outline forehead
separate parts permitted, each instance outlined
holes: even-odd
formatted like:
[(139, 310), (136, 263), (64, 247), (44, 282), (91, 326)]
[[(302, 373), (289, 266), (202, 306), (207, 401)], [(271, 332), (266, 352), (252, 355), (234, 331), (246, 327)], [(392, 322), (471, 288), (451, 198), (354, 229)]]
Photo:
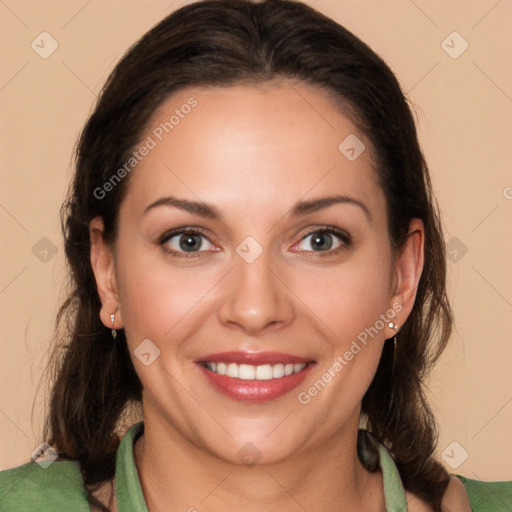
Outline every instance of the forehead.
[(126, 201), (139, 208), (166, 193), (228, 205), (236, 200), (238, 208), (243, 207), (294, 203), (305, 196), (332, 193), (350, 194), (366, 202), (382, 201), (372, 157), (372, 151), (368, 140), (325, 93), (316, 87), (300, 83), (281, 82), (263, 86), (240, 85), (227, 87), (188, 88), (180, 91), (169, 98), (157, 109), (141, 138), (141, 145), (152, 146), (131, 174)]

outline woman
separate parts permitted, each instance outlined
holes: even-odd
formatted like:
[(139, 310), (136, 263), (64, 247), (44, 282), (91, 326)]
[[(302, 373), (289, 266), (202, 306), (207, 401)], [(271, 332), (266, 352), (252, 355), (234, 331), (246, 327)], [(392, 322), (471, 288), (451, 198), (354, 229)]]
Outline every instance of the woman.
[[(443, 239), (428, 172), (418, 144), (412, 116), (395, 77), (378, 56), (346, 29), (301, 3), (273, 0), (258, 3), (238, 1), (202, 1), (178, 10), (146, 34), (116, 66), (81, 136), (73, 185), (62, 215), (66, 252), (75, 285), (58, 318), (70, 318), (70, 333), (56, 350), (57, 371), (47, 423), (47, 438), (60, 458), (2, 472), (0, 486), (4, 510), (200, 511), (451, 510), (509, 510), (510, 483), (486, 484), (450, 475), (434, 457), (436, 426), (423, 391), (423, 378), (450, 338), (451, 312), (446, 295)], [(144, 421), (133, 425), (120, 441), (118, 434), (132, 408), (141, 402)]]

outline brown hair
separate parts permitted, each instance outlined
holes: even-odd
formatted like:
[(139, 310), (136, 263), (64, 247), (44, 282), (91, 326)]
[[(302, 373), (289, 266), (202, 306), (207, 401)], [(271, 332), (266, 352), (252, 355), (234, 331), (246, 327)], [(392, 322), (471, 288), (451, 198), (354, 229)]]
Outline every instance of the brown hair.
[(369, 47), (342, 26), (302, 3), (283, 0), (208, 0), (183, 7), (160, 22), (127, 52), (109, 77), (82, 132), (76, 152), (76, 170), (70, 192), (61, 212), (66, 256), (70, 268), (72, 288), (57, 317), (57, 344), (53, 357), (54, 381), (45, 433), (62, 457), (79, 461), (87, 485), (98, 484), (114, 477), (119, 424), (130, 405), (140, 403), (142, 386), (132, 364), (122, 329), (114, 341), (99, 319), (100, 303), (90, 262), (89, 221), (98, 215), (104, 219), (106, 241), (115, 241), (119, 208), (129, 177), (125, 178), (101, 199), (94, 193), (129, 159), (154, 111), (173, 93), (188, 86), (214, 85), (227, 86), (243, 82), (256, 84), (281, 79), (299, 80), (315, 85), (339, 100), (340, 107), (368, 137), (375, 151), (378, 176), (387, 201), (390, 240), (395, 250), (399, 250), (406, 239), (410, 219), (422, 219), (425, 229), (425, 263), (413, 309), (399, 333), (394, 366), (392, 342), (385, 344), (377, 372), (361, 403), (370, 430), (388, 447), (397, 465), (405, 488), (421, 497), (437, 511), (450, 476), (433, 456), (436, 445), (436, 425), (424, 393), (424, 377), (447, 343), (451, 330), (452, 318), (445, 287), (446, 265), (441, 227), (428, 172), (418, 141), (413, 117), (399, 85), (391, 70)]

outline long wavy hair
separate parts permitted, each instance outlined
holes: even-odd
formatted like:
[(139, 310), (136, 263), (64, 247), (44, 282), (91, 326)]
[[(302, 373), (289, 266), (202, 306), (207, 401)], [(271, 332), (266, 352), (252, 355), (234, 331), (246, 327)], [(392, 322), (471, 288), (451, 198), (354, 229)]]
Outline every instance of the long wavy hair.
[[(205, 0), (183, 7), (161, 21), (130, 48), (111, 73), (82, 132), (76, 148), (76, 169), (67, 199), (61, 211), (65, 251), (70, 271), (70, 291), (58, 314), (50, 376), (53, 384), (44, 435), (65, 459), (78, 460), (90, 499), (100, 510), (109, 510), (97, 501), (91, 490), (114, 477), (116, 452), (120, 441), (120, 426), (132, 409), (141, 406), (142, 386), (131, 361), (122, 329), (114, 341), (110, 332), (100, 321), (100, 302), (90, 262), (89, 222), (96, 216), (103, 217), (106, 241), (115, 242), (119, 209), (130, 176), (120, 181), (104, 198), (96, 192), (132, 156), (154, 111), (172, 94), (189, 86), (260, 84), (278, 80), (301, 81), (318, 87), (336, 101), (334, 105), (347, 115), (370, 140), (376, 156), (376, 171), (387, 201), (389, 239), (395, 251), (399, 251), (407, 237), (410, 219), (422, 219), (425, 230), (425, 262), (412, 312), (398, 334), (395, 355), (392, 343), (386, 343), (374, 378), (362, 401), (362, 412), (367, 419), (367, 428), (388, 448), (395, 461), (405, 488), (421, 497), (438, 512), (450, 475), (434, 457), (437, 440), (436, 423), (425, 396), (424, 379), (444, 348), (451, 333), (452, 317), (446, 291), (446, 264), (442, 231), (428, 171), (420, 148), (411, 109), (392, 71), (374, 51), (341, 25), (300, 2), (281, 0)], [(368, 470), (377, 470), (375, 463)]]

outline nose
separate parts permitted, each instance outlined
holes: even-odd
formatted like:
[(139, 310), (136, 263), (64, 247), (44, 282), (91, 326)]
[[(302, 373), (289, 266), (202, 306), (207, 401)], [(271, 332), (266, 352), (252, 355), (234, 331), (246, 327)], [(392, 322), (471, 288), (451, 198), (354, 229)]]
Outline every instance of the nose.
[(226, 326), (238, 330), (248, 335), (256, 335), (265, 332), (277, 330), (291, 323), (295, 314), (292, 300), (293, 294), (286, 285), (284, 277), (280, 273), (277, 265), (271, 266), (271, 260), (265, 251), (252, 263), (247, 262), (235, 254), (234, 259), (234, 267), (226, 277), (225, 287), (223, 291), (222, 304), (218, 311), (220, 321)]

